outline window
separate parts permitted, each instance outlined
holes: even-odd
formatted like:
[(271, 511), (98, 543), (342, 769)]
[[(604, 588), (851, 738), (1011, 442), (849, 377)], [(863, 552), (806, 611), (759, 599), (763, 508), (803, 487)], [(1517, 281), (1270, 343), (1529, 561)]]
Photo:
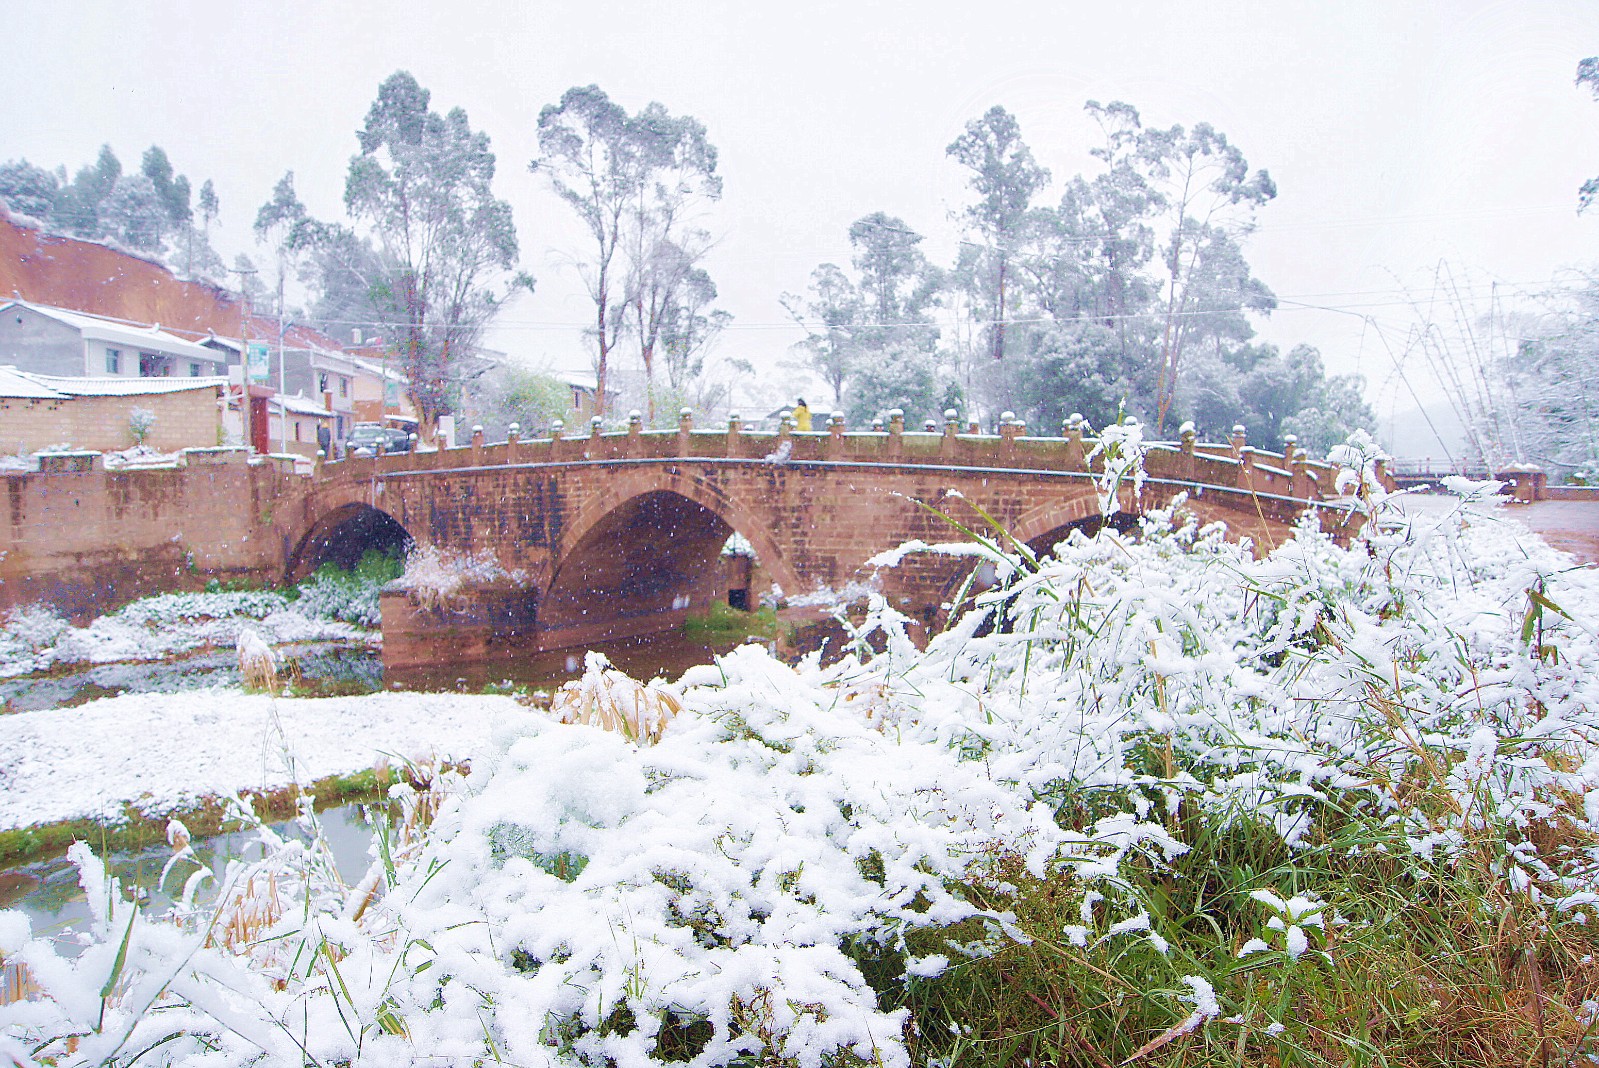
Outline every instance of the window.
[(342, 375), (339, 380), (339, 394), (341, 398), (348, 397), (349, 395), (350, 379)]
[(319, 372), (317, 377), (318, 385), (318, 392), (323, 393), (327, 393), (329, 389), (329, 375), (325, 372)]
[(107, 374), (120, 374), (120, 361), (121, 353), (120, 349), (108, 348), (105, 351), (105, 369)]
[(200, 377), (202, 373), (202, 368), (200, 363), (192, 361), (189, 364), (189, 377)]

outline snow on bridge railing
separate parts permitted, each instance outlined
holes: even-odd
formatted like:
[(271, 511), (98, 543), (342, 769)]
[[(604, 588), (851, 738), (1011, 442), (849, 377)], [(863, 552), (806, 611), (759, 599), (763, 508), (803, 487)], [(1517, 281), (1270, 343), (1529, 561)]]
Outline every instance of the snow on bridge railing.
[[(1025, 424), (1006, 413), (994, 433), (986, 433), (975, 423), (960, 424), (949, 412), (943, 424), (908, 430), (899, 412), (870, 430), (847, 430), (840, 415), (825, 418), (823, 429), (801, 432), (785, 421), (774, 431), (748, 425), (735, 413), (717, 428), (695, 428), (691, 413), (683, 412), (676, 429), (645, 429), (636, 412), (625, 428), (608, 430), (597, 420), (570, 430), (560, 423), (527, 438), (514, 429), (503, 442), (488, 443), (482, 430), (476, 427), (469, 444), (449, 449), (353, 459), (327, 466), (364, 477), (368, 473), (437, 470), (560, 463), (654, 460), (736, 460), (781, 463), (928, 465), (1088, 473), (1099, 441), (1079, 416), (1067, 421), (1060, 436), (1028, 436)], [(1323, 499), (1335, 494), (1335, 467), (1313, 460), (1290, 438), (1284, 454), (1255, 449), (1247, 444), (1243, 426), (1236, 426), (1226, 443), (1202, 443), (1187, 423), (1178, 439), (1144, 443), (1145, 467), (1150, 477), (1200, 486), (1218, 486), (1299, 499)]]

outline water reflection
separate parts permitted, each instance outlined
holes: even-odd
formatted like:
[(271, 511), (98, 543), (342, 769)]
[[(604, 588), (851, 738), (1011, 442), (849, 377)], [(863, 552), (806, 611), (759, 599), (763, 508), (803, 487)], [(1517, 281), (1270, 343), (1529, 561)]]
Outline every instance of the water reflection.
[[(584, 649), (529, 654), (493, 662), (401, 671), (385, 671), (380, 648), (365, 644), (307, 643), (281, 647), (276, 651), (293, 694), (308, 697), (354, 696), (389, 689), (447, 692), (554, 688), (583, 674)], [(214, 687), (241, 686), (237, 654), (229, 650), (211, 650), (157, 662), (132, 662), (59, 669), (50, 673), (0, 680), (0, 712), (23, 712), (73, 707), (120, 694), (175, 693)], [(645, 680), (658, 676), (674, 678), (690, 667), (707, 662), (742, 643), (742, 637), (690, 638), (677, 631), (594, 644), (618, 669)]]
[[(87, 930), (90, 914), (76, 866), (62, 856), (0, 872), (0, 908), (18, 908), (29, 918), (35, 936), (52, 936), (63, 952), (74, 953), (81, 933)], [(108, 872), (155, 915), (164, 914), (182, 892), (184, 881), (198, 868), (189, 862), (177, 865), (162, 886), (157, 882), (173, 851), (163, 845), (136, 850), (97, 852), (106, 863)], [(367, 870), (372, 832), (360, 804), (323, 810), (318, 816), (340, 875), (348, 884), (358, 880)], [(258, 836), (249, 830), (193, 840), (193, 849), (200, 863), (220, 877), (229, 860), (259, 860), (264, 853)], [(308, 838), (296, 824), (289, 822), (270, 825), (284, 839), (304, 841)], [(214, 897), (217, 880), (208, 881), (196, 899), (202, 904)]]
[[(0, 698), (5, 712), (22, 712), (78, 706), (95, 700), (127, 693), (174, 693), (211, 687), (235, 687), (241, 684), (237, 655), (233, 649), (204, 651), (160, 661), (120, 663), (64, 668), (47, 673), (0, 680)], [(280, 647), (278, 656), (296, 678), (296, 692), (315, 697), (371, 693), (381, 688), (383, 675), (380, 650), (367, 644), (307, 643)]]
[[(570, 649), (547, 652), (531, 652), (524, 656), (490, 662), (384, 672), (384, 682), (388, 688), (438, 692), (445, 691), (480, 692), (487, 690), (538, 689), (550, 690), (583, 674), (585, 649)], [(659, 676), (674, 679), (693, 666), (706, 663), (745, 642), (742, 636), (702, 640), (688, 637), (677, 631), (593, 644), (590, 648), (605, 655), (612, 665), (635, 678), (646, 681)]]

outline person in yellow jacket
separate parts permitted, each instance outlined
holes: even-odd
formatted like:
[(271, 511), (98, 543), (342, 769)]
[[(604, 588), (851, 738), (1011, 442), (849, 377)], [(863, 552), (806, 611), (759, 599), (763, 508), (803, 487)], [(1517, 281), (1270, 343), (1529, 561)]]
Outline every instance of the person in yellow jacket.
[(811, 413), (804, 399), (799, 397), (798, 403), (792, 413), (792, 417), (794, 421), (796, 430), (802, 432), (809, 432), (812, 428), (812, 422)]

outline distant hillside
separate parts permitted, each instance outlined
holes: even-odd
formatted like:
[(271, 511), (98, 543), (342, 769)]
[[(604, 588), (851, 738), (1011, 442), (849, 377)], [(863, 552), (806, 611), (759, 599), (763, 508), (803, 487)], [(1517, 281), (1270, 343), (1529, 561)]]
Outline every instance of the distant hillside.
[(240, 304), (237, 296), (210, 284), (178, 280), (169, 270), (149, 260), (93, 242), (51, 234), (16, 223), (0, 205), (0, 295), (146, 323), (159, 323), (163, 328), (190, 335), (237, 335), (240, 327)]
[[(182, 336), (240, 336), (242, 303), (238, 295), (211, 284), (178, 279), (166, 268), (147, 259), (94, 242), (52, 234), (15, 222), (0, 204), (0, 298), (10, 297), (142, 323), (155, 324)], [(287, 345), (339, 349), (345, 346), (308, 326), (292, 325), (284, 332)], [(276, 323), (266, 316), (253, 315), (250, 328), (251, 337), (275, 337)]]

